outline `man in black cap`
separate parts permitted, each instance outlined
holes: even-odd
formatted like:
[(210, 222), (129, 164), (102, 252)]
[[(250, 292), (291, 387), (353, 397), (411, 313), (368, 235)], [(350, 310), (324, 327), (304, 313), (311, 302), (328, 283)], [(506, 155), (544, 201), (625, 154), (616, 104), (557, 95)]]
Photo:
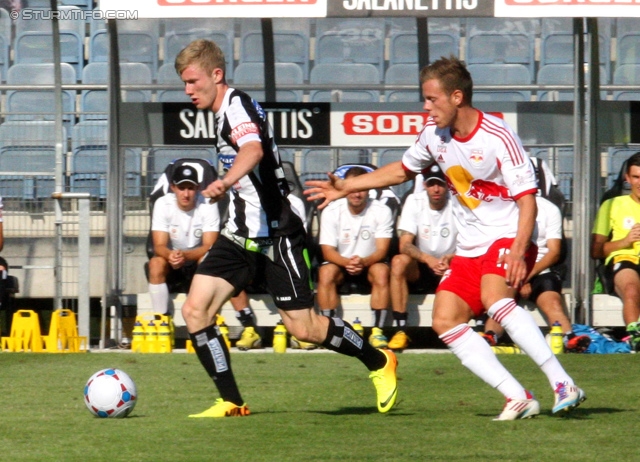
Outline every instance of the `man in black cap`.
[(407, 306), (410, 282), (428, 293), (434, 293), (443, 274), (449, 267), (449, 263), (455, 251), (457, 231), (453, 216), (446, 180), (438, 165), (434, 163), (422, 173), (424, 180), (420, 185), (420, 179), (416, 178), (417, 186), (423, 186), (407, 197), (397, 226), (399, 237), (399, 254), (393, 257), (391, 264), (390, 291), (393, 318), (398, 328), (388, 345), (390, 349), (401, 350), (407, 347), (409, 340), (404, 330), (408, 319)]
[(154, 255), (149, 262), (149, 290), (154, 312), (172, 314), (167, 280), (184, 279), (191, 281), (199, 261), (218, 238), (220, 227), (220, 218), (217, 204), (211, 204), (200, 194), (198, 172), (193, 166), (185, 164), (176, 168), (171, 179), (170, 192), (159, 198), (154, 204), (152, 220), (152, 235)]

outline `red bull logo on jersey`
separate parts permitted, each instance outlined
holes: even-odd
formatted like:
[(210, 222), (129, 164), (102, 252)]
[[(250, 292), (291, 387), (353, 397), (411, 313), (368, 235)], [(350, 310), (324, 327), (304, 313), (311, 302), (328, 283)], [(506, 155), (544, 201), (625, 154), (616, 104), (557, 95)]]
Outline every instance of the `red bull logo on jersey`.
[(484, 160), (483, 151), (480, 149), (475, 149), (471, 151), (469, 158), (469, 160), (474, 164), (479, 164)]
[(513, 201), (510, 192), (506, 187), (491, 181), (476, 179), (470, 172), (460, 165), (449, 167), (445, 172), (448, 187), (452, 195), (457, 198), (461, 205), (472, 210), (479, 206), (482, 202), (491, 202), (496, 199), (508, 201)]
[(493, 182), (479, 179), (476, 179), (471, 181), (470, 187), (465, 194), (467, 197), (471, 197), (481, 201), (490, 202), (497, 198), (504, 200), (513, 200), (508, 189), (504, 186), (497, 184)]

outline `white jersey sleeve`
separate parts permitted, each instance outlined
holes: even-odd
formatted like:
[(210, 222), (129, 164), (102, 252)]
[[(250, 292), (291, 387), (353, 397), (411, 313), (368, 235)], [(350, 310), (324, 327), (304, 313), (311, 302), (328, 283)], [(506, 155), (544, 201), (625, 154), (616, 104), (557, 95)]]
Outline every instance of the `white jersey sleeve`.
[(540, 261), (549, 251), (547, 244), (548, 239), (562, 239), (562, 218), (560, 210), (556, 205), (543, 197), (537, 196), (536, 200), (538, 207), (538, 214), (536, 219), (538, 235), (536, 241), (538, 248), (538, 252), (537, 261)]

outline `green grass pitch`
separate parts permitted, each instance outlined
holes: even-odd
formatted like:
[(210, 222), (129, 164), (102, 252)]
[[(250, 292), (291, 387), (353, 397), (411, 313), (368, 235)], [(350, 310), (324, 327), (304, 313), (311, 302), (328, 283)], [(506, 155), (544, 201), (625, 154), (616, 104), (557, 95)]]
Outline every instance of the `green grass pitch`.
[[(467, 371), (452, 354), (399, 354), (399, 403), (388, 415), (376, 412), (375, 391), (364, 366), (356, 360), (331, 353), (272, 354), (232, 353), (233, 368), (252, 415), (244, 418), (190, 419), (186, 415), (207, 409), (218, 395), (194, 354), (90, 353), (82, 354), (0, 353), (0, 459), (16, 461), (279, 461), (419, 461), (428, 460), (457, 461), (638, 460), (637, 436), (640, 426), (638, 389), (640, 381), (639, 355), (562, 355), (561, 362), (589, 396), (584, 404), (567, 417), (552, 416), (553, 393), (543, 373), (525, 355), (503, 355), (499, 358), (541, 402), (542, 412), (536, 419), (511, 422), (492, 422), (504, 404), (502, 396)], [(139, 397), (133, 413), (125, 419), (100, 419), (92, 416), (83, 403), (83, 388), (87, 379), (99, 369), (115, 366), (127, 372), (136, 383)]]

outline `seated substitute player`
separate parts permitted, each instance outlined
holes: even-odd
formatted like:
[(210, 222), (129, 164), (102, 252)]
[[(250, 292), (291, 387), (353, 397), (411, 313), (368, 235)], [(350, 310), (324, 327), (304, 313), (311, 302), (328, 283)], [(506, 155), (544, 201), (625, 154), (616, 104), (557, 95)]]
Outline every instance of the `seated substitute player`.
[(310, 270), (305, 248), (307, 238), (302, 220), (293, 210), (287, 196), (290, 191), (267, 115), (258, 103), (242, 91), (229, 87), (225, 78), (225, 55), (213, 41), (198, 39), (189, 44), (176, 56), (175, 67), (185, 85), (185, 92), (198, 109), (211, 110), (215, 113), (219, 158), (226, 171), (225, 176), (213, 182), (201, 193), (215, 203), (230, 192), (229, 217), (220, 235), (199, 265), (182, 312), (199, 361), (212, 380), (220, 395), (213, 406), (203, 412), (189, 416), (196, 418), (220, 418), (230, 416), (247, 416), (251, 412), (242, 397), (231, 366), (231, 357), (215, 321), (216, 314), (231, 296), (237, 294), (255, 279), (263, 279), (288, 332), (300, 340), (321, 345), (326, 349), (356, 358), (368, 369), (375, 389), (378, 410), (384, 414), (393, 408), (397, 398), (396, 356), (392, 351), (375, 349), (354, 332), (352, 326), (342, 319), (322, 316), (314, 310), (314, 295), (310, 282)]
[(508, 334), (543, 371), (554, 391), (555, 399), (552, 413), (574, 409), (587, 397), (567, 373), (551, 350), (532, 316), (515, 302), (514, 297), (534, 265), (537, 249), (531, 241), (535, 225), (537, 184), (534, 170), (517, 135), (503, 120), (472, 107), (473, 82), (470, 73), (458, 59), (452, 56), (434, 61), (420, 71), (420, 85), (428, 118), (422, 131), (400, 160), (386, 165), (368, 174), (342, 180), (331, 174), (328, 181), (306, 181), (309, 200), (323, 199), (320, 208), (355, 191), (389, 186), (410, 180), (435, 161), (441, 166), (453, 196), (454, 208), (458, 231), (456, 253), (436, 292), (433, 313), (433, 329), (462, 364), (506, 398), (506, 404), (496, 420), (512, 420), (534, 417), (540, 413), (540, 404), (500, 362), (487, 343), (467, 323), (485, 311), (503, 326)]
[[(536, 263), (519, 291), (519, 298), (534, 301), (544, 315), (549, 325), (559, 321), (564, 334), (564, 347), (566, 352), (579, 353), (586, 351), (591, 341), (588, 335), (575, 335), (572, 330), (572, 325), (565, 311), (562, 295), (562, 275), (553, 267), (560, 260), (562, 240), (562, 218), (560, 210), (557, 206), (548, 200), (538, 195), (536, 199), (538, 210), (536, 221), (537, 225), (537, 240), (538, 252)], [(500, 325), (493, 319), (489, 318), (485, 325), (484, 337), (490, 345), (495, 346), (504, 331)]]
[[(383, 348), (387, 346), (387, 340), (382, 331), (389, 302), (389, 268), (387, 261), (393, 230), (393, 221), (391, 209), (375, 199), (369, 199), (369, 191), (360, 191), (347, 195), (346, 199), (331, 204), (321, 215), (319, 242), (324, 260), (318, 271), (317, 300), (319, 308), (323, 313), (335, 311), (339, 305), (338, 286), (347, 283), (369, 284), (371, 288), (370, 306), (373, 312), (374, 323), (369, 341), (374, 348)], [(355, 166), (349, 169), (344, 178), (351, 178), (368, 173), (364, 168)]]
[[(182, 165), (175, 169), (171, 179), (170, 192), (157, 199), (153, 207), (152, 232), (154, 255), (149, 262), (149, 291), (154, 312), (173, 315), (173, 308), (167, 282), (191, 281), (195, 273), (197, 264), (219, 236), (220, 218), (217, 204), (210, 204), (199, 192), (198, 174), (192, 166)], [(236, 345), (241, 350), (261, 347), (261, 339), (255, 330), (255, 323), (246, 292), (242, 292), (236, 297), (231, 302), (244, 329)]]
[(409, 339), (403, 329), (408, 321), (407, 304), (409, 292), (409, 284), (419, 282), (420, 287), (428, 293), (434, 293), (444, 273), (448, 268), (456, 246), (457, 227), (455, 223), (446, 180), (438, 165), (434, 163), (424, 174), (423, 190), (409, 195), (405, 201), (397, 228), (399, 233), (399, 253), (392, 258), (390, 282), (391, 301), (393, 318), (399, 329), (390, 340), (387, 348), (400, 351), (408, 346)]
[(640, 152), (636, 152), (627, 161), (625, 178), (630, 186), (630, 194), (615, 197), (604, 202), (601, 206), (593, 226), (591, 256), (598, 259), (605, 259), (607, 273), (612, 274), (615, 293), (619, 296), (623, 304), (623, 319), (629, 336), (628, 340), (633, 351), (640, 351)]

